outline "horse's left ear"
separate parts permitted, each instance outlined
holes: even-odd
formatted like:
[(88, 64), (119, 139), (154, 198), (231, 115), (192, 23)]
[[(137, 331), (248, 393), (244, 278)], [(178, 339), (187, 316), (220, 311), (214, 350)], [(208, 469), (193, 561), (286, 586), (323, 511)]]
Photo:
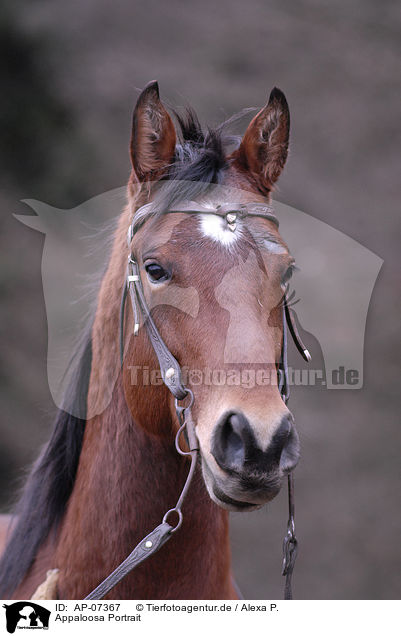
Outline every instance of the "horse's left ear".
[(160, 100), (158, 82), (152, 81), (145, 88), (140, 95), (134, 109), (130, 152), (133, 169), (139, 181), (146, 181), (159, 179), (174, 159), (176, 136), (174, 125), (170, 116)]
[(281, 90), (274, 88), (271, 92), (268, 103), (254, 118), (250, 123), (245, 133), (239, 149), (233, 153), (232, 157), (239, 168), (248, 171), (262, 193), (270, 192), (281, 173), (287, 159), (289, 140), (290, 118), (289, 110), (286, 98)]

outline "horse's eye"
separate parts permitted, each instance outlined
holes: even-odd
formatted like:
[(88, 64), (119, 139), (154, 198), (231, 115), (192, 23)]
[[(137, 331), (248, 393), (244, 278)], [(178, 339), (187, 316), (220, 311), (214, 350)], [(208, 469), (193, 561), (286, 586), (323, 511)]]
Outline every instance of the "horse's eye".
[(145, 266), (146, 271), (151, 282), (161, 282), (169, 279), (170, 277), (169, 273), (160, 265), (157, 263), (150, 263)]

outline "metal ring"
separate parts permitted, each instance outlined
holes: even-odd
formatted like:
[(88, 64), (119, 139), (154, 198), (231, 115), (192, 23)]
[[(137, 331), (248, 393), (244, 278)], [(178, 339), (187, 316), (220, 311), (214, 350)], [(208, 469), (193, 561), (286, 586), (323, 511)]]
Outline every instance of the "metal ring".
[(180, 445), (180, 437), (184, 430), (186, 426), (186, 421), (184, 421), (177, 432), (175, 438), (175, 446), (176, 450), (180, 455), (185, 456), (189, 456), (191, 455), (191, 451), (183, 451)]
[(189, 394), (190, 396), (190, 402), (188, 405), (184, 406), (184, 409), (191, 408), (194, 402), (194, 395), (191, 389), (185, 387), (186, 394), (183, 399), (179, 400), (178, 398), (175, 398), (175, 408), (177, 409), (179, 406), (178, 402), (181, 402), (186, 399)]
[(171, 531), (172, 533), (176, 531), (180, 528), (181, 525), (183, 520), (183, 516), (181, 511), (180, 509), (175, 507), (167, 511), (164, 516), (162, 521), (163, 523), (167, 523), (168, 516), (172, 513), (176, 513), (178, 516), (178, 520), (177, 524)]

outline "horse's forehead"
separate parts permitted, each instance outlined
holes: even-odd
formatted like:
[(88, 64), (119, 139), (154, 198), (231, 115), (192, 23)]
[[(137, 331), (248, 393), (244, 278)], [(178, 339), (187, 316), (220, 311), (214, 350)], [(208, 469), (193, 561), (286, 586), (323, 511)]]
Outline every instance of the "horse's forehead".
[(176, 229), (188, 215), (181, 213), (172, 213), (170, 214), (165, 214), (152, 219), (145, 223), (134, 239), (134, 244), (136, 243), (139, 249), (144, 253), (144, 250), (160, 248), (169, 244)]
[[(265, 247), (265, 236), (269, 224), (258, 219), (244, 219), (240, 223), (253, 222), (259, 238), (255, 241), (252, 234), (244, 227), (235, 247), (228, 249), (203, 233), (200, 215), (194, 215), (171, 213), (153, 220), (142, 234), (141, 254), (143, 258), (150, 257), (160, 258), (176, 265), (179, 273), (180, 284), (188, 284), (200, 294), (204, 290), (208, 295), (211, 289), (216, 290), (222, 286), (227, 288), (237, 300), (245, 300), (249, 304), (263, 297), (267, 297), (272, 301), (266, 304), (266, 309), (277, 302), (282, 293), (280, 284), (280, 272), (283, 268), (283, 254), (286, 261), (289, 252), (277, 242), (277, 238), (272, 235), (271, 250)], [(173, 292), (170, 285), (165, 291), (168, 299)]]
[[(238, 219), (234, 231), (229, 226), (225, 219), (217, 215), (204, 213), (190, 215), (184, 213), (167, 213), (151, 220), (143, 226), (135, 242), (142, 253), (148, 250), (172, 246), (191, 247), (191, 251), (195, 251), (201, 241), (202, 247), (213, 246), (226, 248), (230, 254), (245, 242), (249, 245), (250, 241), (254, 243), (255, 248), (260, 249), (264, 259), (268, 260), (271, 255), (289, 256), (288, 247), (273, 224), (257, 217), (252, 218)], [(217, 253), (224, 259), (224, 250), (219, 249)]]

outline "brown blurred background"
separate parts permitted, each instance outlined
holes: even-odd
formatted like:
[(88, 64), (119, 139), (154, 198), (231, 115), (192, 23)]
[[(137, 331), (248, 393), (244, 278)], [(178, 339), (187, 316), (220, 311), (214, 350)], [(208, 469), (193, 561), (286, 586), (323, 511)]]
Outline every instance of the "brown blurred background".
[[(294, 579), (295, 598), (310, 599), (398, 598), (400, 564), (398, 363), (399, 359), (400, 280), (396, 263), (400, 242), (399, 202), (400, 96), (400, 12), (395, 0), (320, 1), (316, 0), (229, 0), (193, 2), (178, 1), (37, 0), (33, 3), (19, 0), (3, 4), (0, 10), (0, 64), (2, 79), (0, 110), (1, 211), (0, 276), (2, 346), (0, 362), (0, 511), (9, 510), (22, 475), (48, 436), (54, 409), (48, 386), (46, 368), (47, 328), (40, 269), (44, 236), (18, 223), (11, 215), (29, 213), (21, 198), (36, 198), (62, 209), (76, 206), (89, 197), (124, 184), (129, 173), (128, 146), (131, 112), (139, 90), (151, 79), (159, 79), (162, 97), (175, 108), (191, 102), (203, 122), (215, 124), (247, 106), (262, 106), (274, 84), (286, 92), (292, 115), (291, 155), (280, 183), (278, 199), (327, 222), (385, 259), (369, 308), (365, 342), (365, 382), (363, 390), (329, 391), (313, 387), (293, 389), (290, 405), (302, 440), (303, 458), (296, 472), (297, 531), (301, 546)], [(281, 543), (286, 521), (285, 492), (259, 513), (232, 516), (232, 542), (236, 576), (246, 598), (281, 598)]]

